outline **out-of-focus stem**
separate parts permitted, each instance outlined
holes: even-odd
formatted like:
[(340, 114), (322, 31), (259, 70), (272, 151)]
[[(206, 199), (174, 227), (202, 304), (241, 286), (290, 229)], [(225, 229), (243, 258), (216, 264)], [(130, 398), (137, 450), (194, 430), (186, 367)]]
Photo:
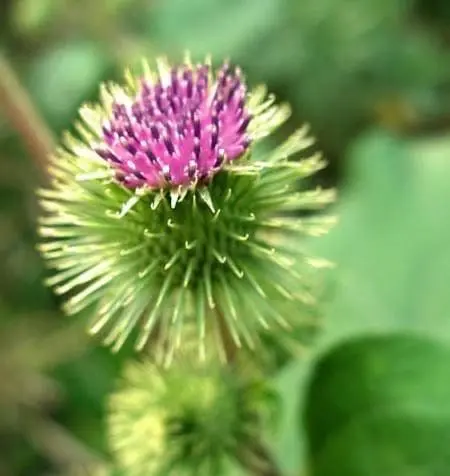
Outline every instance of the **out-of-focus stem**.
[[(249, 472), (249, 474), (256, 476), (281, 476), (280, 472), (264, 444), (259, 441), (254, 441), (251, 448), (246, 448), (246, 450), (237, 455), (238, 459), (241, 463)], [(220, 309), (216, 309), (217, 317), (227, 364), (231, 367), (239, 366), (238, 355), (239, 350), (230, 333), (222, 313)]]
[(243, 452), (237, 455), (240, 462), (249, 472), (251, 474), (255, 476), (282, 476), (280, 471), (276, 465), (264, 444), (259, 441), (254, 441), (252, 448), (247, 448), (245, 453)]
[(53, 138), (51, 133), (46, 125), (34, 107), (27, 93), (20, 83), (17, 77), (6, 58), (0, 52), (0, 110), (5, 116), (11, 125), (22, 138), (32, 158), (44, 176), (46, 175), (46, 168), (48, 157), (53, 148)]
[(74, 438), (61, 427), (50, 420), (46, 419), (34, 414), (28, 414), (24, 423), (27, 436), (33, 445), (40, 453), (44, 455), (67, 474), (69, 469), (80, 468), (90, 468), (100, 464), (103, 462), (100, 456), (86, 447), (80, 442)]

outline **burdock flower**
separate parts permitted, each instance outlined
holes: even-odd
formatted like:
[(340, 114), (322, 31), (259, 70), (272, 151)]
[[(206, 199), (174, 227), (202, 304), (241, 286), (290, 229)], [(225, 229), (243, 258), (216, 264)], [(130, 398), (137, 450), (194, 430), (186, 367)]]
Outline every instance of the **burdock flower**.
[(111, 84), (101, 87), (101, 104), (82, 107), (78, 138), (68, 136), (64, 147), (51, 160), (52, 186), (40, 192), (46, 214), (41, 219), (40, 231), (45, 240), (40, 249), (55, 273), (48, 281), (58, 294), (70, 294), (64, 308), (71, 314), (90, 307), (94, 319), (89, 331), (102, 334), (107, 344), (118, 350), (130, 334), (137, 330), (137, 348), (142, 349), (151, 336), (171, 353), (183, 340), (183, 330), (187, 322), (197, 324), (197, 341), (203, 355), (206, 334), (212, 333), (220, 344), (229, 337), (236, 347), (256, 345), (260, 329), (290, 328), (301, 322), (301, 312), (283, 312), (285, 302), (301, 303), (310, 298), (302, 281), (301, 264), (306, 262), (298, 237), (306, 233), (319, 235), (326, 229), (327, 219), (321, 216), (298, 218), (296, 211), (320, 209), (333, 199), (333, 192), (321, 190), (299, 191), (299, 180), (311, 175), (326, 165), (318, 153), (300, 161), (288, 160), (291, 155), (313, 144), (304, 127), (271, 152), (258, 151), (257, 143), (284, 122), (289, 114), (289, 107), (275, 105), (273, 96), (266, 97), (266, 89), (261, 87), (249, 92), (240, 69), (226, 62), (214, 72), (209, 61), (194, 66), (187, 57), (182, 65), (172, 67), (162, 60), (157, 61), (159, 74), (154, 74), (145, 62), (141, 77), (127, 72), (127, 86)]
[(120, 387), (109, 399), (108, 426), (109, 443), (117, 465), (129, 476), (165, 475), (206, 476), (223, 474), (228, 466), (255, 467), (260, 470), (256, 474), (270, 474), (261, 470), (271, 464), (270, 459), (262, 450), (261, 431), (271, 427), (277, 412), (277, 403), (275, 394), (260, 375), (249, 376), (246, 372), (235, 373), (230, 367), (219, 366), (216, 361), (193, 365), (183, 353), (183, 360), (177, 359), (165, 373), (151, 362), (131, 363), (126, 367)]

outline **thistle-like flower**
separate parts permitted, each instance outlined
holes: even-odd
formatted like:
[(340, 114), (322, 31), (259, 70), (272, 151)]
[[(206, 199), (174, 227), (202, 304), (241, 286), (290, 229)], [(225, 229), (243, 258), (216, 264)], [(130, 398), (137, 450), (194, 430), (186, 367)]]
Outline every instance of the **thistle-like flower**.
[(154, 74), (145, 62), (141, 77), (126, 73), (127, 86), (111, 84), (101, 87), (101, 104), (81, 107), (82, 122), (77, 125), (79, 138), (68, 136), (64, 147), (51, 160), (52, 187), (40, 191), (42, 206), (47, 213), (41, 219), (40, 233), (45, 239), (39, 248), (56, 273), (47, 280), (58, 294), (71, 294), (65, 305), (67, 313), (77, 313), (92, 304), (94, 319), (89, 332), (104, 335), (105, 343), (119, 349), (134, 329), (138, 329), (137, 348), (142, 349), (151, 337), (156, 337), (170, 355), (181, 343), (186, 322), (197, 322), (199, 349), (204, 354), (205, 335), (212, 332), (221, 346), (226, 334), (237, 347), (256, 344), (260, 329), (295, 326), (302, 320), (298, 313), (283, 314), (284, 301), (301, 302), (308, 298), (298, 264), (305, 261), (297, 236), (304, 234), (322, 234), (330, 220), (321, 216), (300, 219), (292, 213), (299, 209), (308, 210), (320, 209), (334, 198), (331, 190), (298, 191), (299, 181), (324, 167), (325, 163), (319, 153), (300, 161), (288, 160), (291, 155), (312, 145), (305, 126), (271, 152), (263, 154), (255, 150), (258, 142), (278, 127), (289, 115), (289, 107), (275, 105), (273, 96), (266, 97), (266, 89), (261, 86), (249, 93), (240, 69), (225, 63), (214, 73), (209, 61), (194, 66), (187, 57), (182, 65), (171, 67), (163, 60), (157, 60), (159, 75)]
[(260, 376), (249, 376), (211, 361), (194, 365), (184, 355), (182, 361), (176, 358), (172, 366), (164, 372), (150, 362), (132, 363), (126, 367), (121, 386), (109, 399), (108, 426), (109, 444), (117, 464), (128, 476), (165, 475), (222, 475), (225, 468), (233, 462), (239, 461), (240, 465), (264, 468), (271, 461), (265, 457), (260, 438), (261, 431), (273, 424), (277, 408), (275, 394)]
[(102, 143), (94, 150), (111, 165), (116, 174), (116, 179), (129, 189), (157, 190), (170, 189), (175, 191), (207, 183), (222, 167), (225, 162), (232, 162), (246, 151), (250, 143), (250, 136), (246, 133), (252, 116), (245, 106), (246, 89), (238, 69), (224, 63), (213, 82), (208, 65), (202, 64), (195, 67), (185, 66), (161, 71), (160, 79), (154, 83), (147, 80), (142, 81), (135, 95), (119, 97), (111, 104), (111, 117), (102, 124)]

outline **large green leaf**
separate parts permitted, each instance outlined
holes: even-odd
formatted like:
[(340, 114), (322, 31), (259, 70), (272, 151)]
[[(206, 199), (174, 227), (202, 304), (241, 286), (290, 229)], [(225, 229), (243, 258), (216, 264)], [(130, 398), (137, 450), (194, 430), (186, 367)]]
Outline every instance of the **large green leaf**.
[(333, 296), (328, 306), (327, 321), (322, 340), (322, 348), (338, 340), (346, 339), (352, 334), (410, 329), (450, 340), (450, 321), (448, 314), (450, 299), (446, 284), (446, 276), (450, 276), (450, 217), (447, 204), (450, 200), (448, 181), (450, 174), (450, 140), (446, 137), (410, 142), (399, 140), (381, 133), (373, 133), (359, 142), (352, 151), (349, 163), (350, 187), (343, 191), (341, 204), (337, 211), (342, 223), (319, 245), (318, 253), (324, 254), (337, 264)]
[(308, 432), (312, 474), (316, 476), (390, 476), (447, 475), (450, 470), (450, 376), (450, 349), (431, 340), (406, 335), (362, 338), (341, 346), (324, 357), (317, 366), (309, 391), (305, 414), (306, 426)]
[(316, 254), (327, 257), (337, 264), (330, 278), (330, 292), (327, 297), (324, 328), (315, 348), (311, 349), (311, 355), (303, 360), (294, 362), (279, 374), (276, 381), (282, 400), (283, 415), (278, 434), (274, 441), (274, 450), (280, 466), (287, 474), (296, 475), (302, 465), (305, 435), (294, 422), (303, 401), (311, 366), (322, 352), (326, 352), (330, 347), (360, 335), (385, 334), (397, 331), (421, 333), (445, 341), (450, 340), (450, 294), (447, 289), (447, 280), (450, 275), (450, 216), (447, 211), (450, 200), (448, 181), (450, 174), (450, 141), (447, 137), (416, 141), (407, 141), (376, 131), (360, 139), (355, 145), (349, 156), (347, 176), (336, 212), (340, 221), (334, 230), (314, 247)]
[(298, 425), (299, 415), (299, 409), (304, 406), (305, 387), (310, 369), (309, 363), (309, 359), (305, 357), (305, 360), (300, 361), (296, 361), (282, 370), (275, 380), (276, 387), (280, 396), (280, 413), (281, 417), (277, 429), (276, 434), (271, 434), (269, 440), (272, 445), (272, 452), (275, 458), (283, 476), (298, 476), (301, 468), (305, 467), (305, 439), (303, 429), (299, 429)]

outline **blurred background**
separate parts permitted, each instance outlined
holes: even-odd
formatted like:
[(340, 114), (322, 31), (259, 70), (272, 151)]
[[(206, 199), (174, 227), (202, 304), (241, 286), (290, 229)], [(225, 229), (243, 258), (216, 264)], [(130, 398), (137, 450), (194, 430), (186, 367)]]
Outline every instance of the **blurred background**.
[(115, 356), (87, 341), (81, 326), (60, 314), (58, 299), (41, 284), (46, 272), (36, 249), (35, 219), (38, 208), (34, 190), (43, 180), (43, 164), (17, 132), (4, 88), (12, 86), (11, 69), (18, 77), (23, 87), (19, 102), (27, 95), (55, 138), (71, 125), (82, 102), (96, 98), (100, 81), (121, 78), (123, 67), (162, 53), (176, 60), (189, 48), (196, 58), (210, 52), (216, 61), (228, 56), (243, 68), (251, 84), (265, 82), (279, 99), (291, 103), (294, 113), (281, 135), (307, 121), (331, 165), (320, 177), (321, 184), (338, 186), (341, 195), (336, 208), (341, 224), (327, 237), (311, 244), (313, 251), (340, 264), (325, 303), (326, 324), (320, 345), (325, 346), (359, 332), (399, 328), (450, 337), (448, 283), (450, 276), (450, 221), (448, 216), (450, 164), (450, 2), (443, 0), (96, 0), (3, 0), (0, 5), (1, 92), (0, 97), (0, 476), (67, 474), (72, 466), (92, 462), (106, 450), (104, 430), (104, 400), (130, 350)]

